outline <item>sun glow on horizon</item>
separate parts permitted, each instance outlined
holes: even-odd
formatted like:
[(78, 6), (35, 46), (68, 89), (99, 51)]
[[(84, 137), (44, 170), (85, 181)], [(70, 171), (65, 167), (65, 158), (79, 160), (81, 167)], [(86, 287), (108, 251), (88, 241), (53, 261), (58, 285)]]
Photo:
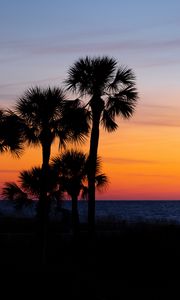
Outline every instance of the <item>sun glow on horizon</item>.
[[(138, 200), (156, 200), (160, 199), (175, 200), (180, 198), (180, 190), (179, 186), (180, 174), (180, 158), (179, 154), (180, 144), (180, 139), (176, 139), (180, 134), (180, 127), (177, 126), (140, 124), (135, 122), (139, 119), (138, 115), (128, 121), (119, 120), (119, 129), (115, 132), (111, 134), (101, 130), (99, 150), (99, 155), (102, 159), (102, 172), (106, 173), (109, 178), (109, 187), (102, 193), (97, 193), (97, 199)], [(18, 171), (29, 169), (33, 166), (37, 165), (41, 166), (41, 148), (27, 148), (21, 158), (12, 158), (10, 154), (5, 154), (1, 155), (1, 180), (0, 182), (1, 188), (4, 181), (17, 181), (18, 175)], [(52, 146), (52, 157), (58, 154), (58, 141)], [(88, 154), (89, 140), (87, 140), (86, 144), (79, 148)]]

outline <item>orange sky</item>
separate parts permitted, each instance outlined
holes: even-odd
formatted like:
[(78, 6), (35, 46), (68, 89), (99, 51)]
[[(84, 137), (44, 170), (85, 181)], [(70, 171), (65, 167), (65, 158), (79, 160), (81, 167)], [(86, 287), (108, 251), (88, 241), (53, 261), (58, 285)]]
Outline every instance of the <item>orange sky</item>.
[[(180, 179), (180, 130), (179, 123), (180, 107), (153, 105), (144, 105), (143, 97), (138, 106), (135, 115), (131, 120), (119, 120), (119, 129), (115, 132), (110, 134), (101, 130), (99, 153), (103, 160), (103, 171), (108, 175), (110, 182), (108, 189), (102, 194), (97, 194), (98, 199), (161, 199), (180, 199), (180, 189), (179, 183)], [(23, 157), (19, 159), (12, 158), (10, 154), (5, 154), (1, 155), (0, 186), (5, 181), (17, 180), (18, 170), (27, 169), (33, 166), (41, 163), (41, 149), (29, 148), (25, 150)], [(52, 147), (52, 155), (57, 154), (57, 144)], [(83, 147), (84, 151), (88, 151), (88, 142)]]

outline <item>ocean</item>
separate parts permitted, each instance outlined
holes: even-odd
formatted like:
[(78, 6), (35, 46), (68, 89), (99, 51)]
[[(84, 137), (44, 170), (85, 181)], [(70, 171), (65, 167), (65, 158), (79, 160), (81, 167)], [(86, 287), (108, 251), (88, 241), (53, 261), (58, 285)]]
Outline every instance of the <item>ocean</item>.
[[(126, 220), (130, 222), (143, 221), (168, 221), (178, 223), (180, 223), (180, 201), (158, 201), (153, 200), (143, 201), (130, 201), (104, 200), (96, 201), (96, 220), (108, 219), (113, 221)], [(35, 205), (25, 208), (21, 211), (17, 211), (9, 201), (0, 201), (0, 216), (3, 215), (23, 217), (31, 217), (35, 216)], [(87, 221), (87, 209), (88, 205), (87, 201), (79, 201), (78, 205), (80, 217), (80, 221)], [(63, 201), (63, 207), (71, 211), (71, 201)], [(57, 215), (53, 209), (51, 215), (53, 217)]]
[[(177, 223), (180, 223), (180, 201), (156, 201), (152, 200), (144, 201), (141, 200), (137, 201), (132, 201), (126, 200), (122, 201), (112, 200), (102, 200), (100, 201), (96, 201), (96, 219), (108, 219), (113, 221), (126, 220), (130, 222), (143, 221), (169, 221)], [(87, 219), (87, 201), (79, 201), (79, 207), (80, 219), (83, 220)], [(64, 205), (66, 208), (70, 209), (71, 203), (65, 202)]]

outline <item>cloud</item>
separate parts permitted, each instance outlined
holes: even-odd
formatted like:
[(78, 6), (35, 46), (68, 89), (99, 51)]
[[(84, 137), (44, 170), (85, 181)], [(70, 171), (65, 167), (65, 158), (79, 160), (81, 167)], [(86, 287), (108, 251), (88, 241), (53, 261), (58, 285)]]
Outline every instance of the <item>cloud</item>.
[(180, 121), (176, 120), (174, 122), (172, 121), (165, 121), (161, 120), (157, 121), (151, 120), (144, 121), (146, 120), (141, 120), (137, 121), (133, 120), (131, 122), (134, 124), (140, 125), (151, 126), (156, 126), (171, 127), (180, 127)]
[(157, 60), (152, 62), (150, 61), (145, 63), (141, 63), (138, 67), (140, 66), (142, 68), (151, 68), (160, 66), (160, 67), (162, 66), (175, 65), (180, 63), (180, 59), (167, 59), (169, 58), (162, 59), (162, 57), (159, 61), (159, 58), (157, 62)]
[(152, 104), (146, 103), (148, 104), (141, 104), (137, 118), (130, 119), (130, 123), (135, 125), (152, 126), (175, 127), (180, 127), (180, 121), (179, 116), (180, 112), (180, 108), (179, 106), (156, 104)]
[(35, 84), (47, 82), (55, 80), (62, 80), (62, 76), (60, 74), (59, 76), (46, 78), (42, 79), (38, 79), (29, 81), (25, 81), (13, 83), (1, 84), (0, 85), (1, 90), (2, 88), (6, 88), (11, 87), (25, 85), (33, 85)]
[[(149, 51), (155, 50), (155, 51), (159, 50), (172, 49), (179, 49), (180, 47), (180, 39), (174, 39), (176, 40), (158, 41), (153, 41), (149, 42), (142, 40), (134, 40), (124, 41), (118, 42), (120, 41), (114, 42), (110, 41), (110, 42), (81, 43), (75, 44), (70, 44), (62, 45), (56, 44), (48, 45), (39, 45), (37, 44), (33, 46), (33, 44), (29, 49), (32, 54), (65, 54), (70, 53), (68, 54), (75, 53), (84, 51), (89, 52), (94, 52), (99, 51), (103, 52), (110, 51), (133, 51), (138, 50), (136, 51), (143, 50), (141, 51), (147, 50), (151, 50)], [(28, 50), (27, 48), (24, 49)]]
[(110, 157), (103, 157), (104, 161), (109, 163), (116, 164), (155, 164), (159, 163), (158, 161), (150, 160), (133, 159), (126, 158)]
[(163, 109), (165, 110), (169, 110), (174, 109), (172, 110), (177, 111), (177, 107), (175, 106), (166, 105), (162, 104), (164, 105), (159, 104), (155, 104), (151, 103), (153, 104), (141, 104), (141, 107), (146, 108), (152, 108), (153, 110), (156, 109), (161, 109), (159, 110)]
[(152, 177), (167, 178), (179, 178), (179, 176), (173, 175), (156, 174), (152, 174), (138, 173), (123, 173), (124, 176), (131, 176), (135, 177), (133, 176), (137, 177), (135, 176), (142, 177)]
[(174, 49), (180, 49), (180, 37), (175, 39), (156, 41), (148, 41), (140, 39), (136, 40), (131, 39), (131, 40), (118, 41), (118, 40), (114, 42), (110, 41), (104, 42), (105, 41), (95, 42), (82, 42), (70, 43), (67, 41), (61, 43), (61, 39), (57, 40), (50, 39), (38, 41), (37, 40), (25, 41), (7, 41), (1, 43), (1, 49), (3, 49), (9, 52), (13, 52), (13, 54), (15, 50), (18, 55), (21, 53), (36, 55), (42, 55), (63, 54), (67, 54), (87, 52), (96, 52), (100, 51), (104, 53), (108, 51), (140, 51), (149, 50), (150, 52), (159, 50)]

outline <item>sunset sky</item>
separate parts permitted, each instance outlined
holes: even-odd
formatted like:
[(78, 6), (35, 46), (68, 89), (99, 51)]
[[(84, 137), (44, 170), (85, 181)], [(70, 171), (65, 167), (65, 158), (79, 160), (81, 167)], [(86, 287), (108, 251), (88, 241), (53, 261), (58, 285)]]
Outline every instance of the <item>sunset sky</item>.
[[(56, 85), (62, 87), (68, 69), (74, 61), (83, 56), (106, 55), (116, 58), (120, 65), (126, 65), (134, 70), (137, 78), (137, 86), (139, 94), (139, 99), (136, 111), (131, 120), (118, 120), (119, 128), (116, 132), (111, 134), (101, 131), (99, 153), (103, 160), (103, 170), (110, 178), (109, 189), (102, 194), (97, 194), (97, 199), (142, 199), (146, 200), (167, 199), (180, 199), (180, 28), (180, 0), (167, 1), (159, 0), (144, 1), (136, 0), (129, 0), (125, 1), (115, 0), (108, 1), (104, 0), (65, 0), (33, 0), (29, 1), (19, 0), (0, 0), (0, 107), (12, 107), (16, 100), (28, 88), (35, 85), (39, 85), (43, 87)], [(27, 169), (42, 162), (40, 149), (31, 148), (26, 150), (20, 160), (13, 158), (8, 154), (1, 155), (0, 162), (0, 188), (7, 181), (17, 180), (18, 170)], [(57, 153), (57, 147), (53, 146), (53, 155)], [(88, 142), (83, 148), (88, 151)]]

